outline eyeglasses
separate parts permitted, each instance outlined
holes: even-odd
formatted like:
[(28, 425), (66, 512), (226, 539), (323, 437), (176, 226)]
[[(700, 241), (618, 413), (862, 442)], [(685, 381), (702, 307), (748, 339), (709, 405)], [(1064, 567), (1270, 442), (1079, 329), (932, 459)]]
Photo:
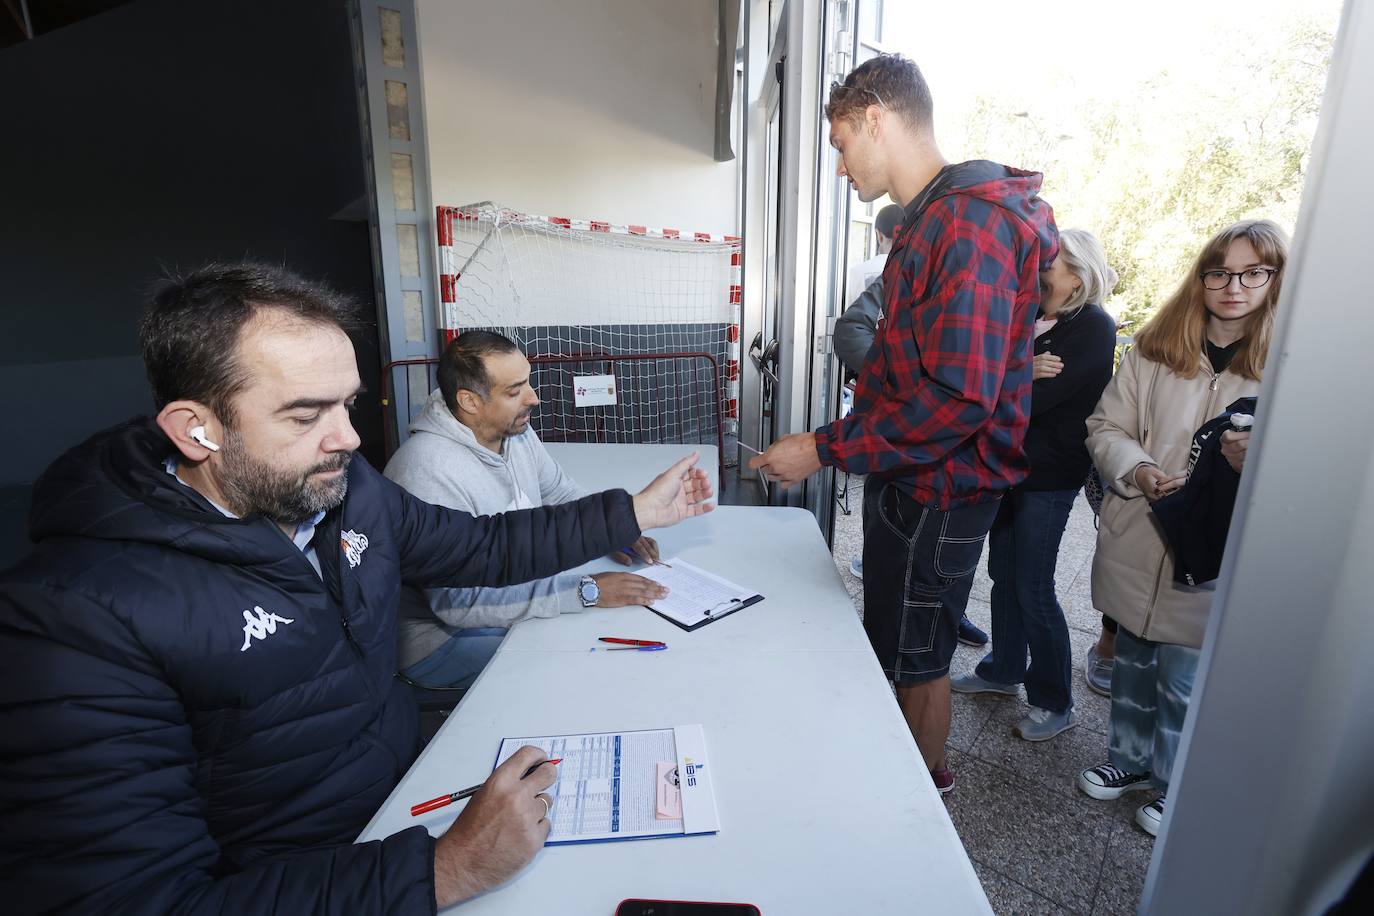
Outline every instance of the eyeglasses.
[(863, 87), (846, 85), (840, 81), (835, 81), (830, 84), (829, 96), (833, 99), (837, 92), (854, 91), (862, 92), (872, 96), (880, 107), (885, 111), (889, 110), (882, 98), (874, 91)]
[(1218, 269), (1203, 271), (1200, 275), (1203, 284), (1206, 289), (1216, 291), (1226, 289), (1230, 284), (1232, 277), (1238, 278), (1242, 287), (1253, 289), (1264, 287), (1279, 270), (1274, 268), (1260, 267), (1252, 267), (1243, 271), (1235, 272)]

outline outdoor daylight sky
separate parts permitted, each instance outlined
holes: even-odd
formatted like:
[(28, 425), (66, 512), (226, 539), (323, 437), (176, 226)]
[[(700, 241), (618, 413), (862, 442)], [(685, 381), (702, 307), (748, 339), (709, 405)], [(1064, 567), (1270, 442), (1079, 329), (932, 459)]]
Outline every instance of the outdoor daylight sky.
[(1222, 51), (1224, 32), (1246, 32), (1273, 27), (1299, 11), (1309, 13), (1333, 27), (1340, 17), (1341, 0), (1155, 0), (1147, 4), (1107, 0), (1063, 0), (1031, 6), (1020, 0), (973, 0), (967, 4), (886, 0), (884, 45), (917, 61), (930, 85), (935, 102), (937, 136), (949, 158), (961, 158), (959, 126), (979, 96), (1037, 104), (1038, 110), (1052, 109), (1057, 98), (1072, 106), (1088, 98), (1118, 98), (1162, 70), (1203, 83), (1238, 62)]
[(1029, 7), (1023, 0), (974, 0), (961, 4), (887, 0), (881, 46), (916, 60), (932, 89), (936, 138), (946, 159), (986, 158), (1043, 173), (1042, 195), (1052, 204), (1060, 228), (1084, 228), (1098, 237), (1122, 279), (1104, 305), (1130, 329), (1140, 326), (1176, 286), (1198, 248), (1213, 232), (1239, 219), (1268, 218), (1295, 232), (1331, 46), (1342, 8), (1341, 0), (1153, 0), (1149, 5), (1111, 0), (1060, 0)]

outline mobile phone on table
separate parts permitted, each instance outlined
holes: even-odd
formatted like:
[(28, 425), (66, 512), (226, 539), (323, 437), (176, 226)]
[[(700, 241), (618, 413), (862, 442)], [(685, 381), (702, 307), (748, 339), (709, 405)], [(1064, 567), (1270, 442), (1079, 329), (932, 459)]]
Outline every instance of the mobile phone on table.
[(761, 916), (759, 908), (751, 904), (692, 901), (677, 901), (642, 899), (636, 898), (623, 900), (616, 909), (615, 916)]

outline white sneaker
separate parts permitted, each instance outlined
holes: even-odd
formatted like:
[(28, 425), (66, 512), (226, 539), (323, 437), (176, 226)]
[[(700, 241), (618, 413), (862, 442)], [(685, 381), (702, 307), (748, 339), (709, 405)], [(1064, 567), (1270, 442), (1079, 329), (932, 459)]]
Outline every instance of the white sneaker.
[(1162, 820), (1165, 801), (1165, 796), (1161, 795), (1153, 801), (1140, 807), (1135, 814), (1135, 821), (1143, 829), (1152, 836), (1157, 836)]

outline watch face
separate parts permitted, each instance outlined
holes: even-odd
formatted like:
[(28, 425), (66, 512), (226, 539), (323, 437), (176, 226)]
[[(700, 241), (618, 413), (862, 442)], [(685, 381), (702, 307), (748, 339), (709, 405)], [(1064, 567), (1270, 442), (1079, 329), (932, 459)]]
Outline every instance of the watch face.
[(583, 582), (580, 587), (580, 593), (582, 601), (586, 604), (595, 604), (599, 597), (599, 589), (594, 580)]

